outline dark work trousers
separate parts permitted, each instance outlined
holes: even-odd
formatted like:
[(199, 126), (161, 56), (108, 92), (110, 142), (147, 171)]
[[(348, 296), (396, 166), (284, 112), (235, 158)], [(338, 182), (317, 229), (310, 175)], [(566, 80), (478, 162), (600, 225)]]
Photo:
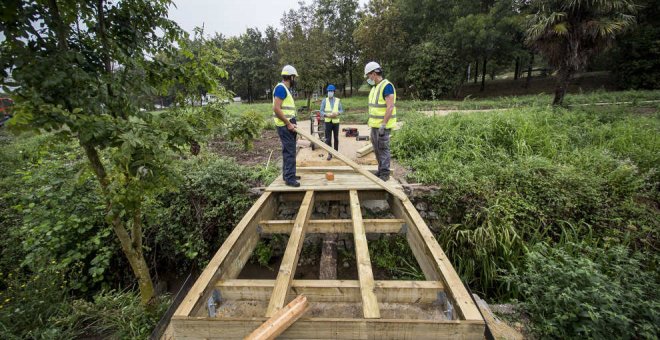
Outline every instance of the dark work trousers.
[(371, 131), (371, 136), (370, 136), (375, 155), (378, 163), (378, 171), (376, 175), (382, 179), (390, 176), (390, 161), (391, 157), (390, 152), (390, 135), (391, 129), (385, 129), (383, 136), (379, 136), (379, 128), (372, 128)]
[(331, 144), (332, 138), (334, 135), (334, 149), (338, 151), (339, 131), (339, 123), (333, 123), (325, 121), (327, 122), (324, 123), (325, 127), (325, 143), (330, 146), (333, 146), (333, 144)]
[[(283, 171), (283, 178), (285, 182), (290, 183), (296, 182), (295, 175), (296, 177), (296, 139), (297, 133), (289, 131), (286, 126), (278, 126), (277, 129), (282, 145)], [(296, 119), (294, 118), (290, 119), (291, 124), (296, 124)]]

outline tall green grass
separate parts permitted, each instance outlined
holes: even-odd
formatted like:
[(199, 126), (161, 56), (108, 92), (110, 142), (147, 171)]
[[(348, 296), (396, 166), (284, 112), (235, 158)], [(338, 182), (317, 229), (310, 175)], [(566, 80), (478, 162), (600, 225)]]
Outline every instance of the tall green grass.
[(657, 251), (660, 226), (659, 204), (660, 132), (660, 114), (641, 116), (622, 108), (604, 113), (588, 109), (558, 110), (542, 107), (529, 108), (477, 114), (454, 114), (444, 117), (410, 119), (393, 138), (392, 150), (396, 158), (413, 169), (411, 180), (437, 185), (441, 188), (431, 198), (440, 221), (446, 221), (437, 237), (460, 273), (475, 289), (491, 296), (503, 297), (513, 292), (500, 275), (502, 270), (509, 270), (520, 265), (529, 245), (542, 241), (557, 243), (589, 238), (593, 245), (606, 247), (622, 243), (636, 249)]

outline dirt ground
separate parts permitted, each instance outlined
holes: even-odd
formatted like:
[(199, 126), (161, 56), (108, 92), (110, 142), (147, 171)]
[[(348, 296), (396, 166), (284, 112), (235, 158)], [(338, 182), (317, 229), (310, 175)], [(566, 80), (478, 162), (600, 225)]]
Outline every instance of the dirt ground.
[[(281, 168), (281, 144), (276, 130), (263, 130), (261, 137), (254, 141), (254, 147), (250, 150), (244, 150), (243, 146), (239, 143), (223, 139), (216, 139), (209, 142), (208, 147), (214, 152), (223, 156), (234, 158), (240, 164), (246, 166), (265, 165), (269, 162)], [(320, 166), (327, 165), (331, 166), (344, 165), (340, 160), (336, 159), (326, 161), (327, 152), (319, 148), (312, 150), (309, 142), (303, 139), (298, 140), (297, 166)], [(339, 152), (351, 158), (359, 164), (366, 165), (372, 165), (377, 164), (375, 157), (372, 153), (360, 158), (355, 154), (358, 149), (370, 143), (369, 141), (358, 141), (353, 137), (346, 137), (341, 133), (339, 145)], [(398, 179), (403, 178), (407, 172), (406, 168), (400, 165), (393, 159), (391, 165), (392, 176)], [(365, 125), (357, 125), (351, 124), (341, 127), (357, 127), (362, 135), (368, 135), (369, 128)], [(309, 132), (309, 120), (300, 123), (299, 127)]]

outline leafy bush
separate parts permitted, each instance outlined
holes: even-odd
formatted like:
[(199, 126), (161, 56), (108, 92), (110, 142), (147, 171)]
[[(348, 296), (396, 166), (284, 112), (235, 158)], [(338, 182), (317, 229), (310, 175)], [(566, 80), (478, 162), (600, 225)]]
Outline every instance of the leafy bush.
[(431, 207), (445, 225), (439, 228), (438, 239), (460, 274), (476, 291), (500, 297), (515, 293), (499, 275), (500, 271), (522, 265), (528, 245), (542, 241), (559, 242), (589, 238), (600, 245), (628, 244), (634, 249), (657, 250), (660, 225), (657, 211), (660, 155), (655, 150), (660, 149), (660, 120), (656, 117), (632, 115), (621, 109), (607, 113), (592, 112), (585, 109), (555, 112), (548, 108), (537, 107), (498, 112), (411, 119), (393, 138), (392, 150), (395, 156), (414, 169), (410, 177), (421, 182), (435, 184), (442, 188), (430, 195)]
[(242, 143), (245, 150), (250, 150), (253, 146), (253, 140), (260, 137), (262, 131), (266, 124), (261, 114), (260, 114), (255, 111), (245, 111), (238, 117), (233, 119), (228, 128), (229, 133), (228, 134), (230, 139), (239, 141)]
[[(645, 268), (650, 259), (640, 253), (632, 253), (623, 246), (602, 249), (571, 243), (561, 248), (545, 245), (538, 245), (528, 254), (525, 266), (519, 271), (515, 271), (509, 278), (512, 284), (518, 286), (524, 300), (522, 305), (532, 321), (532, 330), (540, 338), (621, 339), (657, 339), (660, 320), (660, 302), (657, 297), (660, 290), (660, 276), (656, 270)], [(656, 255), (655, 263), (659, 263)]]
[(220, 245), (249, 208), (253, 201), (247, 194), (247, 188), (256, 180), (254, 171), (240, 166), (231, 160), (218, 158), (212, 154), (183, 161), (178, 166), (183, 176), (183, 180), (178, 190), (161, 196), (146, 210), (153, 212), (148, 218), (148, 226), (145, 231), (148, 246), (158, 253), (158, 260), (162, 267), (187, 269), (194, 261), (201, 269), (209, 257)]

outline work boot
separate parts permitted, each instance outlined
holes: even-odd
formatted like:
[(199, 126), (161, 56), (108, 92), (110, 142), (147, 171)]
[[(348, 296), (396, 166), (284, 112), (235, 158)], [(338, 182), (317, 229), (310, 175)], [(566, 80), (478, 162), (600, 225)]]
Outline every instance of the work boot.
[(380, 179), (386, 182), (389, 180), (390, 176), (388, 175), (381, 175), (377, 177), (381, 178)]
[(300, 187), (300, 182), (296, 181), (292, 181), (294, 182), (288, 182), (284, 183), (288, 186), (295, 187)]
[(327, 159), (328, 161), (332, 159), (332, 154), (328, 154)]

